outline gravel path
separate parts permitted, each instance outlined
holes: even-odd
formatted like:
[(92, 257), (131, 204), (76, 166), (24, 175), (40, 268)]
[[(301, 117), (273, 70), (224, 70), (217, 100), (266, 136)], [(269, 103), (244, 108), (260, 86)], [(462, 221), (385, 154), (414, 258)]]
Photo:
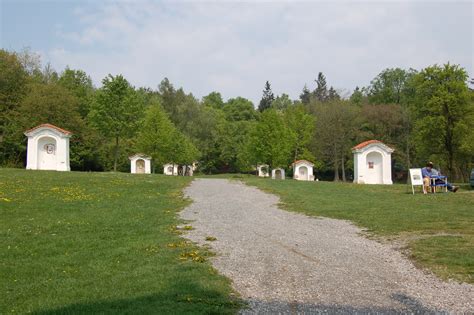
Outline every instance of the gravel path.
[[(186, 193), (194, 202), (181, 213), (183, 219), (194, 221), (190, 223), (195, 229), (188, 232), (185, 236), (200, 244), (209, 244), (217, 256), (211, 261), (217, 270), (232, 280), (234, 287), (249, 304), (249, 309), (242, 310), (242, 314), (267, 313), (293, 314), (336, 313), (437, 313), (441, 312), (460, 313), (474, 313), (474, 286), (443, 281), (414, 267), (412, 263), (391, 247), (360, 236), (360, 229), (346, 221), (323, 218), (314, 218), (277, 209), (278, 198), (242, 183), (219, 179), (197, 179), (187, 188)], [(207, 236), (217, 237), (217, 241), (205, 242)]]

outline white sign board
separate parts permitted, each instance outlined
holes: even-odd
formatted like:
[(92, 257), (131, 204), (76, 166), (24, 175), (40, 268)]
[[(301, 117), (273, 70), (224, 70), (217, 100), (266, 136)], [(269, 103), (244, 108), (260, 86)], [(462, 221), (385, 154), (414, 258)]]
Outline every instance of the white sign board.
[(411, 169), (409, 170), (410, 174), (411, 183), (413, 186), (422, 185), (423, 185), (423, 180), (422, 173), (420, 168), (416, 169)]
[[(415, 193), (414, 188), (414, 186), (423, 186), (423, 179), (422, 172), (420, 168), (416, 169), (410, 169), (409, 171), (413, 194)], [(425, 194), (424, 188), (423, 191)]]

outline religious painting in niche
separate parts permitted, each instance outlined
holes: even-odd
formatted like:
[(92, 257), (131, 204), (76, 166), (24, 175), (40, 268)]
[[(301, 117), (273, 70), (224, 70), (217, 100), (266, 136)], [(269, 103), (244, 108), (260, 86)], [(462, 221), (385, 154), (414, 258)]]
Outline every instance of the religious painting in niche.
[(54, 154), (55, 152), (55, 145), (50, 143), (51, 144), (48, 144), (44, 145), (44, 150), (45, 150), (47, 154)]
[(374, 167), (374, 162), (368, 162), (368, 167), (369, 169), (373, 169)]

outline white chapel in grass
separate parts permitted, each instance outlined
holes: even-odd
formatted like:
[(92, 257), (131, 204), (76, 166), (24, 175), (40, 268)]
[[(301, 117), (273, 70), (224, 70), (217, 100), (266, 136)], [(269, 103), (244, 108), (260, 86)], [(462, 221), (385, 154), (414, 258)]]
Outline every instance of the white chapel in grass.
[(313, 168), (314, 164), (306, 160), (298, 160), (293, 163), (293, 178), (297, 180), (304, 181), (314, 181)]
[(272, 173), (272, 179), (275, 179), (280, 180), (278, 179), (284, 180), (285, 178), (285, 170), (282, 168), (274, 168), (276, 169), (272, 169), (271, 175)]
[(354, 183), (365, 184), (392, 184), (391, 159), (391, 155), (394, 150), (377, 140), (371, 140), (360, 143), (351, 150), (354, 156)]
[(140, 153), (134, 155), (129, 157), (129, 158), (131, 162), (131, 173), (134, 174), (151, 174), (151, 157), (148, 156)]
[(265, 164), (260, 164), (258, 165), (257, 166), (257, 173), (259, 177), (269, 177), (269, 165)]
[(72, 134), (71, 132), (50, 124), (43, 124), (26, 131), (24, 134), (28, 137), (27, 152), (27, 162), (26, 169), (37, 170), (45, 170), (70, 171), (69, 146), (69, 140)]

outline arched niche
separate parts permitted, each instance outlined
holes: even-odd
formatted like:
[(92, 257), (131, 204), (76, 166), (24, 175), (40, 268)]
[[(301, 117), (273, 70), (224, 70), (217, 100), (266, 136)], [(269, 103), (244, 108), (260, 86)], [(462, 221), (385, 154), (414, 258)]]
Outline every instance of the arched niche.
[(43, 136), (37, 139), (37, 164), (38, 162), (37, 169), (40, 170), (57, 170), (57, 141), (54, 137), (50, 136)]
[(392, 184), (391, 159), (391, 154), (394, 150), (377, 140), (369, 140), (359, 144), (352, 149), (354, 156), (354, 183), (365, 184)]
[(24, 132), (24, 134), (28, 137), (27, 152), (27, 163), (26, 168), (33, 170), (47, 170), (68, 171), (70, 170), (69, 149), (69, 140), (72, 134), (71, 132), (50, 124), (42, 124)]

